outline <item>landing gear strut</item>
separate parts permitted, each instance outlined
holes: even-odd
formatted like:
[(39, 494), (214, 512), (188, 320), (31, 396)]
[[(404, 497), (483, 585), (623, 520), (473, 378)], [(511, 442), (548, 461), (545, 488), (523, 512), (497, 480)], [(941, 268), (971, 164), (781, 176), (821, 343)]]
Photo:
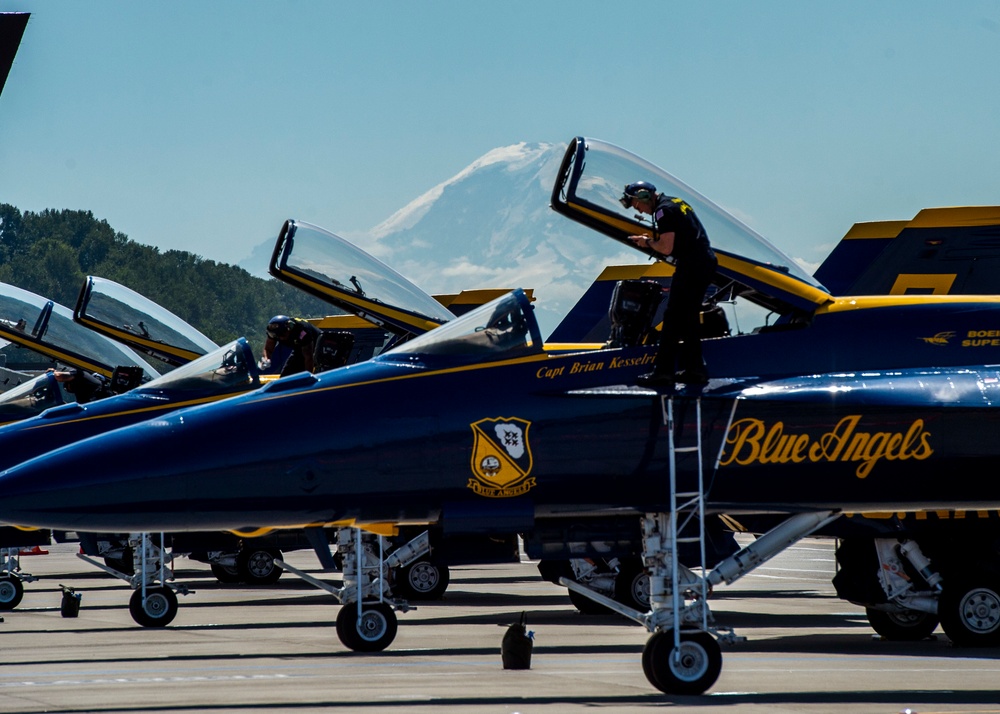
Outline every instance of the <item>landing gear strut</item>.
[(129, 611), (134, 621), (144, 627), (165, 627), (174, 619), (178, 611), (177, 592), (185, 595), (192, 591), (180, 584), (166, 584), (174, 579), (173, 573), (166, 560), (171, 557), (162, 546), (164, 542), (163, 534), (159, 534), (159, 546), (155, 543), (147, 532), (129, 535), (127, 548), (132, 554), (132, 574), (124, 573), (83, 554), (77, 556), (112, 575), (129, 583), (134, 590), (129, 603)]
[[(349, 649), (361, 652), (375, 652), (384, 650), (393, 642), (398, 630), (396, 611), (406, 612), (412, 608), (407, 601), (393, 596), (389, 581), (390, 569), (422, 564), (422, 558), (430, 553), (429, 533), (425, 532), (385, 557), (385, 539), (352, 527), (338, 530), (338, 554), (342, 554), (343, 585), (337, 588), (313, 577), (281, 561), (276, 561), (279, 566), (334, 596), (342, 606), (336, 621), (337, 634), (343, 645)], [(428, 583), (431, 577), (424, 570)], [(434, 584), (440, 584), (440, 577)]]
[(5, 548), (0, 550), (0, 611), (13, 610), (23, 600), (24, 591), (23, 582), (32, 582), (38, 578), (21, 571), (19, 560), (20, 548)]
[(690, 569), (676, 561), (677, 523), (672, 521), (677, 514), (653, 513), (643, 517), (643, 558), (650, 576), (651, 609), (646, 613), (630, 608), (567, 578), (560, 578), (560, 584), (643, 625), (651, 634), (642, 654), (643, 672), (651, 684), (664, 693), (683, 695), (701, 694), (712, 686), (721, 672), (722, 660), (720, 642), (735, 643), (745, 640), (728, 629), (716, 626), (707, 602), (707, 596), (713, 587), (722, 583), (730, 584), (798, 541), (838, 517), (838, 513), (830, 511), (794, 515), (709, 571), (703, 568)]

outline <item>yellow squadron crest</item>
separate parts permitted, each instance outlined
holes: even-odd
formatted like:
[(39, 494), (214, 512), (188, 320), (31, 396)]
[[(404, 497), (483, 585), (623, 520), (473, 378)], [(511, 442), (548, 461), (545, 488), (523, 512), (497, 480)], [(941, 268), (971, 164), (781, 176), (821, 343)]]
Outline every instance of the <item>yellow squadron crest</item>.
[(468, 487), (479, 495), (494, 498), (504, 498), (522, 495), (536, 485), (536, 479), (528, 477), (532, 468), (532, 456), (528, 439), (530, 422), (517, 418), (494, 418), (480, 420), (471, 424), (474, 438), (471, 467), (474, 478), (468, 480)]

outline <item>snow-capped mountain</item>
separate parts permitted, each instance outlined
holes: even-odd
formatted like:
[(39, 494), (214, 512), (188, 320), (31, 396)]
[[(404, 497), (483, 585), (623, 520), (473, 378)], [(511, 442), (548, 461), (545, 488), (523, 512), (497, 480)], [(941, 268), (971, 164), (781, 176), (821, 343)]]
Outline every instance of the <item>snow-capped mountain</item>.
[[(641, 262), (641, 256), (611, 240), (561, 217), (549, 208), (550, 193), (565, 149), (563, 145), (521, 143), (492, 150), (455, 176), (433, 188), (364, 234), (343, 235), (402, 274), (428, 293), (452, 293), (468, 288), (533, 288), (536, 311), (543, 335), (548, 335), (606, 265)], [(265, 267), (274, 243), (261, 247), (241, 265), (251, 272), (258, 273), (261, 254)]]

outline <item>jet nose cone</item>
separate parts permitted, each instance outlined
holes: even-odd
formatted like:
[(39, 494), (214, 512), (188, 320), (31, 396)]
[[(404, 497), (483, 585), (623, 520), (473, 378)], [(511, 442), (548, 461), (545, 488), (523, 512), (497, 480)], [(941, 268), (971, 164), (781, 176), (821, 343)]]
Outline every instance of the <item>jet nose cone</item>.
[(150, 422), (86, 439), (54, 450), (23, 462), (0, 473), (0, 521), (19, 525), (84, 530), (151, 530), (153, 525), (142, 518), (153, 512), (157, 504), (165, 504), (183, 488), (182, 481), (175, 481), (169, 488), (164, 486), (165, 473), (156, 466), (165, 462), (164, 453), (183, 454), (187, 452), (176, 445), (177, 425)]

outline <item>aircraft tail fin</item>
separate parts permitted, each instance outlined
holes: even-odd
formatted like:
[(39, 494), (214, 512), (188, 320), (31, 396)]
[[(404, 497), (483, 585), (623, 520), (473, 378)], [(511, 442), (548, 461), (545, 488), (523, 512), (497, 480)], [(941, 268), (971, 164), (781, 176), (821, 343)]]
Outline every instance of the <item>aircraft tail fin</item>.
[[(672, 266), (663, 262), (657, 262), (650, 264), (612, 266), (606, 267), (552, 332), (546, 342), (571, 344), (604, 342), (608, 339), (611, 329), (609, 314), (609, 307), (615, 286), (619, 280), (636, 279), (654, 280), (665, 287), (669, 285), (673, 270)], [(652, 324), (662, 321), (662, 304)]]
[(836, 295), (955, 294), (1000, 294), (1000, 206), (925, 208), (910, 221), (886, 221), (855, 224), (814, 274), (816, 278)]

